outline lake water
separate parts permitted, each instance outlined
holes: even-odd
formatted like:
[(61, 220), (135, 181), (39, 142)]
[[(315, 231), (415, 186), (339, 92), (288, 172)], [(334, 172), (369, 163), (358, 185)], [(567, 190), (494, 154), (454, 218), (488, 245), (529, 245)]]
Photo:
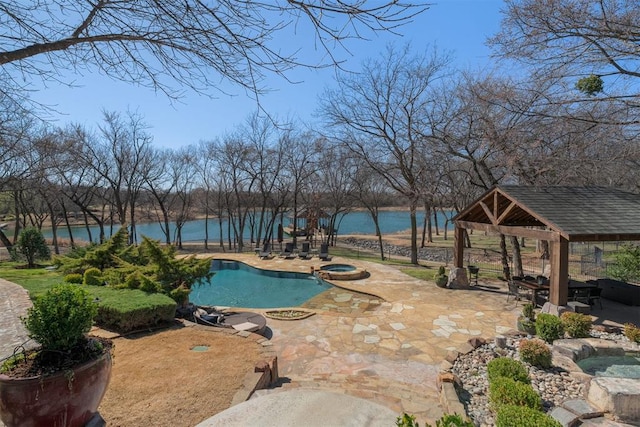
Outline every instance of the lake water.
[[(337, 225), (338, 231), (338, 236), (348, 234), (375, 234), (374, 224), (368, 212), (358, 211), (346, 214)], [(404, 231), (410, 229), (410, 219), (408, 211), (382, 211), (380, 215), (380, 227), (383, 235)], [(195, 220), (186, 222), (182, 230), (182, 242), (200, 242), (204, 240), (205, 220)], [(159, 225), (155, 223), (136, 224), (138, 236), (146, 236), (153, 239), (164, 241), (164, 236)], [(217, 219), (210, 219), (208, 225), (210, 243), (219, 241), (219, 227)], [(85, 227), (73, 227), (74, 240), (89, 240)], [(57, 235), (61, 238), (68, 238), (67, 228), (60, 226)], [(223, 219), (223, 240), (227, 240), (227, 221)], [(94, 226), (90, 229), (95, 242), (98, 237), (98, 227)], [(438, 212), (438, 225), (442, 228), (445, 222), (444, 216)], [(424, 219), (424, 213), (418, 212), (418, 227), (422, 226)], [(51, 237), (51, 230), (42, 230), (46, 237)], [(248, 229), (245, 232), (245, 239), (249, 239), (250, 235)], [(290, 222), (285, 219), (284, 223), (285, 227)], [(175, 228), (172, 224), (172, 240)], [(105, 233), (109, 234), (109, 229), (107, 225)], [(274, 230), (274, 236), (278, 235)]]

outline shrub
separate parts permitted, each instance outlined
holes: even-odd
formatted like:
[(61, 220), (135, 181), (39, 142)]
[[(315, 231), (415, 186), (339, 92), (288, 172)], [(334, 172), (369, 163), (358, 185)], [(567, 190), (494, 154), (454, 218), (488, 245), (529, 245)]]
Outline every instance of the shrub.
[(415, 417), (414, 415), (410, 415), (406, 413), (403, 413), (403, 415), (396, 418), (396, 427), (419, 427), (419, 423), (416, 422)]
[(534, 308), (533, 304), (529, 303), (527, 303), (523, 305), (522, 316), (531, 321), (535, 321), (535, 315)]
[(529, 427), (533, 426), (540, 427), (561, 427), (560, 423), (550, 416), (538, 410), (523, 406), (509, 405), (502, 405), (498, 410), (496, 416), (496, 427)]
[(84, 336), (90, 329), (98, 309), (87, 291), (73, 284), (61, 284), (53, 287), (35, 300), (34, 304), (28, 311), (28, 317), (22, 320), (29, 333), (29, 337), (40, 343), (44, 349), (62, 351), (66, 351), (72, 348), (83, 340)]
[(582, 338), (590, 336), (592, 321), (591, 317), (585, 314), (570, 312), (564, 312), (560, 318), (565, 332), (572, 338)]
[(444, 266), (440, 266), (437, 273), (434, 277), (437, 286), (442, 288), (446, 287), (449, 278), (446, 274), (445, 268)]
[(501, 357), (490, 361), (487, 365), (487, 373), (489, 382), (500, 377), (504, 377), (512, 379), (512, 380), (524, 383), (529, 384), (530, 380), (527, 369), (520, 361), (505, 357)]
[[(102, 327), (123, 332), (127, 332), (156, 326), (160, 324), (172, 322), (175, 316), (176, 304), (171, 298), (162, 294), (148, 294), (139, 290), (130, 290), (124, 289), (119, 291), (106, 293), (101, 297), (95, 322)], [(107, 290), (109, 288), (101, 288)]]
[(74, 284), (82, 284), (83, 282), (83, 275), (79, 273), (71, 273), (64, 276), (64, 282)]
[(632, 342), (640, 343), (640, 328), (631, 323), (627, 323), (625, 324), (624, 325), (624, 335)]
[(514, 405), (525, 406), (534, 409), (540, 409), (543, 405), (540, 397), (530, 384), (522, 383), (506, 377), (499, 377), (489, 381), (489, 400), (494, 410), (498, 410), (503, 405)]
[(469, 420), (464, 418), (460, 415), (456, 414), (445, 414), (438, 420), (436, 420), (436, 427), (474, 427), (474, 424)]
[(84, 272), (83, 283), (84, 285), (93, 286), (100, 286), (104, 284), (104, 280), (102, 278), (102, 271), (97, 268), (89, 268)]
[(551, 343), (555, 340), (561, 338), (564, 334), (562, 323), (559, 317), (546, 313), (542, 313), (537, 316), (536, 323), (536, 334), (542, 339), (548, 343)]
[(551, 366), (552, 354), (550, 348), (545, 343), (545, 342), (539, 339), (533, 339), (529, 340), (522, 340), (519, 346), (519, 349), (521, 360), (535, 366), (547, 369)]
[(35, 268), (37, 260), (46, 260), (50, 259), (51, 255), (49, 248), (41, 231), (34, 227), (27, 227), (20, 234), (17, 241), (12, 250), (12, 257), (16, 259), (22, 258), (26, 259), (28, 268)]
[(184, 286), (181, 286), (175, 289), (174, 289), (170, 292), (170, 296), (178, 305), (183, 306), (187, 304), (189, 299), (190, 289)]

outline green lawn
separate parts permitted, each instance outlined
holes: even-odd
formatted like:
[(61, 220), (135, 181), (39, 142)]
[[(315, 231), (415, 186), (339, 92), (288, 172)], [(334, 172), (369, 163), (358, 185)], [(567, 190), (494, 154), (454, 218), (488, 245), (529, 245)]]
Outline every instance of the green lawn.
[[(19, 285), (26, 289), (32, 299), (45, 292), (54, 285), (63, 283), (63, 276), (58, 272), (40, 268), (31, 269), (21, 268), (22, 264), (13, 262), (0, 262), (0, 277)], [(93, 298), (97, 298), (103, 302), (127, 310), (151, 303), (156, 304), (169, 301), (171, 299), (165, 295), (159, 294), (148, 294), (140, 290), (128, 289), (116, 289), (104, 286), (83, 286)]]

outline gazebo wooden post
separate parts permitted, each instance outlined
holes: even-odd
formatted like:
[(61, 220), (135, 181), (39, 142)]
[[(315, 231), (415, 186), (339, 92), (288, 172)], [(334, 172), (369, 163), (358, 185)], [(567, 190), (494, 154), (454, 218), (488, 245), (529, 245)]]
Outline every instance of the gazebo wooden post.
[(459, 228), (456, 224), (454, 234), (454, 257), (453, 261), (454, 267), (459, 268), (463, 268), (464, 246), (464, 228), (460, 227)]
[(566, 305), (568, 298), (568, 262), (569, 244), (568, 240), (561, 236), (559, 240), (551, 242), (551, 266), (552, 264), (550, 283), (550, 302), (555, 305), (559, 306)]

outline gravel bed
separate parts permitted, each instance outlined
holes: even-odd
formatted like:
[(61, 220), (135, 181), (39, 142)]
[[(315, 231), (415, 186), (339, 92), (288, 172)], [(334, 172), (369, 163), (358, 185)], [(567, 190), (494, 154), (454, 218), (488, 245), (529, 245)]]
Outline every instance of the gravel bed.
[[(488, 396), (487, 363), (495, 358), (503, 356), (519, 360), (518, 344), (524, 337), (507, 337), (507, 344), (505, 349), (497, 348), (494, 342), (485, 344), (465, 355), (460, 355), (456, 360), (451, 371), (462, 381), (462, 390), (458, 391), (461, 400), (467, 409), (467, 413), (471, 418), (476, 426), (491, 426), (495, 425), (493, 414), (489, 409)], [(532, 386), (540, 395), (543, 402), (543, 411), (548, 412), (566, 400), (583, 397), (584, 387), (582, 383), (569, 375), (569, 373), (560, 368), (552, 367), (548, 369), (540, 369), (525, 363), (529, 371)], [(616, 340), (628, 340), (624, 335), (593, 330), (591, 335), (596, 338)]]
[[(418, 258), (422, 260), (434, 262), (445, 263), (451, 261), (453, 254), (453, 249), (443, 248), (418, 248)], [(360, 249), (377, 253), (379, 252), (379, 244), (377, 240), (360, 239), (352, 237), (348, 237), (340, 240), (341, 243)], [(407, 257), (411, 257), (411, 252), (410, 247), (383, 243), (383, 248), (386, 255)]]

